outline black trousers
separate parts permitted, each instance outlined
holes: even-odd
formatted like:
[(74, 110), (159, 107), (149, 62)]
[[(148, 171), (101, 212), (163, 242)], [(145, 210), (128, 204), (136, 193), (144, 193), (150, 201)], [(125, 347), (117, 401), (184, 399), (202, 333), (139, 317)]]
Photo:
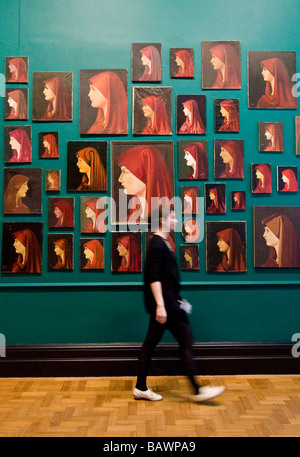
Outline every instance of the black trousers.
[(151, 316), (148, 331), (140, 353), (139, 359), (137, 380), (136, 387), (140, 390), (147, 390), (147, 375), (150, 364), (155, 348), (160, 341), (165, 331), (169, 330), (179, 344), (181, 353), (181, 360), (183, 364), (184, 373), (189, 379), (196, 393), (198, 393), (199, 385), (195, 379), (196, 370), (192, 352), (193, 339), (191, 329), (188, 318), (185, 311), (177, 307), (171, 311), (167, 311), (167, 322), (163, 325), (156, 321), (155, 316)]

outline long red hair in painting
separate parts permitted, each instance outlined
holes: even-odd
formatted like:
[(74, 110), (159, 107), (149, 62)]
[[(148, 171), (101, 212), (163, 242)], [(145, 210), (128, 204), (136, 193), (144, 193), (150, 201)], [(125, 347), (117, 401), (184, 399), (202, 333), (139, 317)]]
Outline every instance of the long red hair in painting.
[(260, 164), (255, 167), (255, 169), (259, 171), (261, 173), (262, 177), (257, 178), (259, 179), (257, 186), (254, 191), (254, 193), (271, 193), (272, 189), (271, 184), (271, 173), (270, 168), (268, 165), (264, 164)]
[(85, 265), (84, 269), (103, 269), (104, 267), (104, 249), (100, 241), (93, 239), (95, 240), (90, 240), (86, 242), (83, 246), (91, 251), (92, 251), (93, 255), (92, 259), (89, 258), (86, 265)]
[(43, 135), (43, 139), (47, 144), (48, 142), (48, 146), (45, 146), (45, 150), (42, 156), (42, 158), (58, 158), (59, 154), (58, 149), (58, 147), (55, 135), (49, 133), (44, 136)]
[(149, 107), (150, 107), (154, 114), (153, 119), (149, 118), (148, 119), (146, 127), (143, 129), (141, 133), (144, 134), (168, 135), (172, 133), (172, 131), (168, 117), (166, 108), (165, 103), (162, 97), (156, 94), (152, 94), (142, 99), (143, 103)]
[(22, 198), (26, 195), (18, 194), (23, 185), (29, 181), (29, 178), (21, 174), (15, 174), (9, 181), (4, 194), (4, 201), (3, 210), (4, 214), (30, 214), (30, 208), (22, 202)]
[(227, 228), (217, 233), (217, 237), (225, 242), (229, 247), (228, 253), (228, 257), (226, 253), (223, 253), (221, 263), (217, 267), (216, 271), (246, 271), (246, 265), (244, 249), (242, 241), (239, 233), (236, 229), (232, 228)]
[(44, 114), (41, 118), (41, 120), (64, 121), (68, 121), (72, 119), (72, 100), (68, 90), (67, 85), (64, 79), (58, 76), (51, 78), (44, 81), (43, 82), (53, 93), (55, 96), (55, 101), (50, 101)]
[(206, 133), (206, 128), (200, 114), (197, 102), (193, 98), (182, 103), (184, 107), (188, 110), (190, 114), (186, 116), (186, 120), (180, 128), (178, 133), (193, 134), (199, 134)]
[(141, 247), (135, 236), (130, 234), (119, 237), (116, 241), (123, 246), (127, 250), (127, 255), (122, 255), (121, 263), (117, 271), (124, 272), (128, 271), (129, 272), (141, 272)]
[(25, 250), (23, 255), (19, 253), (16, 263), (13, 265), (12, 270), (13, 273), (41, 273), (42, 267), (42, 257), (41, 248), (34, 232), (30, 229), (25, 229), (17, 231), (13, 234), (15, 239), (16, 239), (24, 246)]
[(161, 58), (159, 50), (154, 46), (150, 45), (149, 45), (140, 50), (140, 53), (146, 56), (150, 61), (150, 66), (146, 65), (143, 74), (139, 80), (142, 81), (160, 81), (161, 79)]
[(221, 174), (220, 178), (238, 178), (242, 179), (244, 176), (244, 160), (243, 151), (238, 142), (234, 140), (230, 140), (226, 141), (219, 141), (220, 148), (224, 148), (228, 152), (232, 158), (231, 164), (227, 163), (225, 165), (225, 171)]
[(193, 157), (194, 161), (194, 168), (191, 167), (188, 174), (188, 179), (207, 179), (208, 175), (208, 160), (206, 151), (203, 144), (199, 142), (184, 145), (183, 149), (189, 153)]
[(10, 162), (30, 162), (31, 160), (32, 155), (31, 148), (31, 143), (29, 138), (25, 130), (21, 129), (16, 129), (9, 132), (10, 138), (14, 138), (19, 144), (19, 147), (17, 151), (17, 149), (13, 149), (13, 155), (11, 159), (10, 158)]
[(9, 59), (9, 64), (13, 65), (16, 69), (16, 71), (14, 71), (13, 70), (11, 78), (6, 81), (10, 83), (12, 82), (19, 83), (23, 83), (27, 82), (28, 78), (27, 71), (27, 67), (26, 63), (23, 58), (17, 57), (13, 57), (15, 58)]
[(11, 98), (15, 104), (15, 107), (12, 107), (11, 111), (9, 115), (6, 119), (21, 119), (19, 120), (27, 119), (27, 102), (25, 98), (24, 93), (20, 90), (17, 89), (15, 90), (7, 93), (7, 99)]
[(194, 64), (193, 59), (189, 51), (182, 49), (183, 50), (178, 50), (175, 54), (180, 60), (183, 63), (179, 67), (178, 71), (175, 75), (175, 77), (194, 77)]
[(103, 165), (100, 157), (96, 149), (91, 147), (87, 147), (77, 152), (77, 157), (79, 157), (89, 166), (90, 170), (89, 177), (85, 172), (82, 178), (81, 184), (78, 186), (77, 190), (93, 190), (97, 191), (106, 190), (106, 186), (107, 178), (106, 171)]
[(298, 190), (298, 184), (294, 171), (290, 169), (286, 169), (282, 171), (282, 174), (286, 179), (284, 187), (282, 190), (282, 191), (297, 192)]
[(228, 44), (220, 44), (210, 49), (211, 54), (217, 57), (225, 66), (225, 72), (224, 79), (222, 73), (218, 70), (217, 77), (212, 87), (215, 88), (222, 88), (226, 89), (229, 88), (233, 89), (237, 89), (241, 88), (241, 81), (240, 58), (234, 47)]
[(224, 120), (222, 125), (221, 126), (218, 130), (220, 132), (224, 131), (225, 133), (226, 131), (233, 132), (238, 132), (239, 130), (239, 113), (236, 107), (236, 105), (234, 101), (230, 99), (226, 99), (228, 100), (223, 100), (220, 104), (220, 108), (224, 108), (227, 114), (224, 116)]

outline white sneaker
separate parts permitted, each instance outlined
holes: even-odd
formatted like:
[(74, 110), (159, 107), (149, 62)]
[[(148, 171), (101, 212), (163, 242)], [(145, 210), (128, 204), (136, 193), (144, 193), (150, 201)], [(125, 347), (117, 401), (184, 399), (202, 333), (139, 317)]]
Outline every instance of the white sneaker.
[(151, 401), (158, 401), (162, 400), (163, 397), (161, 395), (157, 394), (150, 389), (145, 390), (147, 391), (142, 391), (136, 388), (134, 388), (133, 393), (134, 399), (138, 400), (143, 399)]
[(198, 394), (194, 395), (193, 394), (190, 398), (192, 401), (199, 402), (212, 399), (223, 393), (225, 389), (225, 386), (215, 386), (217, 387), (211, 386), (204, 386), (199, 388)]

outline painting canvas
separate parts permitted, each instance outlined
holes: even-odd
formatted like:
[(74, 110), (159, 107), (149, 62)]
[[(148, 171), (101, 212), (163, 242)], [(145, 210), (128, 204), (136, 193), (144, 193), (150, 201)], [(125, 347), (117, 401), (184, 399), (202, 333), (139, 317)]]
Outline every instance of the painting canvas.
[(295, 149), (296, 155), (300, 155), (300, 116), (295, 116)]
[(231, 210), (237, 211), (246, 209), (246, 192), (244, 191), (231, 191), (230, 196), (231, 194)]
[(134, 134), (143, 135), (172, 135), (172, 87), (133, 87), (133, 125), (132, 129)]
[(202, 41), (202, 89), (241, 89), (241, 62), (240, 41)]
[(180, 248), (180, 266), (181, 270), (186, 271), (198, 271), (199, 269), (199, 245), (197, 244), (191, 244), (187, 245), (181, 245)]
[(215, 132), (228, 133), (235, 133), (239, 132), (239, 99), (215, 99), (214, 103), (215, 119)]
[(293, 166), (287, 167), (289, 166), (278, 166), (277, 169), (277, 190), (280, 192), (298, 192), (298, 184), (297, 167)]
[(75, 201), (74, 197), (49, 197), (48, 202), (48, 228), (74, 228), (74, 211)]
[(215, 178), (220, 179), (244, 179), (244, 140), (227, 139), (229, 140), (217, 139), (214, 142), (214, 174)]
[(170, 74), (171, 78), (194, 78), (194, 48), (170, 48)]
[(107, 191), (107, 142), (103, 141), (69, 141), (67, 145), (67, 191), (74, 191), (89, 192), (94, 191)]
[(191, 140), (187, 141), (183, 140), (178, 140), (178, 180), (203, 180), (208, 179), (208, 140), (196, 140), (198, 141)]
[(73, 74), (70, 72), (33, 72), (33, 79), (32, 112), (32, 121), (57, 122), (63, 122), (72, 121), (73, 89)]
[(181, 190), (182, 213), (183, 214), (199, 214), (199, 204), (200, 190), (199, 186), (183, 186), (182, 185)]
[(97, 234), (106, 232), (107, 214), (107, 201), (106, 197), (100, 197), (81, 197), (81, 208), (80, 212), (81, 216), (81, 233), (90, 233)]
[(80, 270), (104, 270), (104, 239), (100, 238), (95, 239), (91, 238), (92, 239), (88, 238), (84, 239), (80, 239)]
[(111, 142), (111, 168), (112, 172), (111, 187), (112, 197), (116, 205), (116, 214), (112, 214), (112, 223), (147, 223), (151, 217), (151, 209), (158, 204), (159, 199), (167, 204), (174, 197), (174, 160), (173, 143), (169, 141), (155, 142)]
[(28, 88), (17, 88), (15, 89), (6, 89), (5, 105), (4, 112), (4, 120), (28, 120)]
[(221, 183), (205, 183), (205, 211), (207, 214), (211, 214), (226, 213), (226, 201), (225, 188), (225, 184)]
[(28, 57), (24, 56), (6, 56), (5, 59), (5, 81), (7, 84), (16, 83), (28, 83), (28, 71), (29, 61)]
[(43, 224), (40, 222), (3, 222), (2, 253), (2, 273), (27, 274), (40, 274), (42, 271), (42, 250)]
[(124, 273), (134, 273), (142, 271), (142, 245), (141, 232), (112, 232), (111, 259), (111, 269), (113, 272)]
[(3, 214), (42, 214), (42, 169), (32, 168), (4, 168), (4, 191), (3, 210)]
[(132, 81), (147, 82), (161, 82), (161, 73), (162, 69), (161, 58), (161, 43), (132, 43)]
[(59, 134), (57, 131), (51, 132), (53, 131), (49, 132), (39, 132), (38, 137), (38, 142), (39, 158), (42, 159), (58, 159), (59, 157)]
[(259, 122), (259, 151), (264, 152), (281, 152), (284, 150), (283, 133), (283, 122)]
[(248, 51), (248, 107), (255, 109), (297, 109), (297, 97), (293, 94), (292, 85), (292, 77), (296, 72), (296, 51)]
[(95, 69), (93, 70), (80, 70), (80, 133), (87, 135), (126, 135), (128, 132), (128, 104), (127, 97), (128, 71), (124, 69), (115, 70)]
[(177, 95), (177, 124), (176, 129), (177, 133), (182, 134), (206, 134), (206, 95)]
[(185, 218), (182, 224), (182, 232), (181, 232), (183, 237), (187, 243), (195, 243), (200, 241), (200, 234), (201, 236), (200, 230), (200, 226), (196, 218), (194, 217)]
[(254, 207), (254, 267), (263, 268), (300, 268), (300, 253), (299, 249), (300, 233), (300, 207), (291, 207), (285, 206), (283, 207)]
[(69, 233), (54, 233), (52, 234), (48, 234), (48, 270), (63, 271), (67, 270), (72, 271), (73, 269), (73, 260), (74, 238), (73, 234)]
[(246, 221), (206, 221), (206, 270), (209, 272), (235, 272), (235, 273), (247, 271), (246, 258)]
[(49, 192), (53, 191), (54, 192), (60, 191), (61, 183), (61, 171), (59, 170), (46, 170), (46, 191)]
[(5, 130), (4, 159), (5, 163), (31, 163), (32, 159), (32, 129), (31, 125), (21, 125), (19, 126), (5, 126)]
[(270, 194), (272, 191), (272, 181), (271, 168), (271, 164), (251, 164), (251, 192), (261, 194)]

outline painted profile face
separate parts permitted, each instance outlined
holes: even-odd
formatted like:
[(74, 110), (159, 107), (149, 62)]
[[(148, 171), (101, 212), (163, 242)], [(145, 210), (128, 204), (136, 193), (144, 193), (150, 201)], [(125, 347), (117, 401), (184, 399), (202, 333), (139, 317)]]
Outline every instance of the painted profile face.
[(49, 142), (47, 142), (44, 138), (43, 143), (44, 147), (48, 149), (50, 149), (50, 145)]
[(184, 64), (182, 60), (180, 59), (178, 55), (176, 55), (175, 60), (176, 64), (179, 66), (183, 66)]
[(221, 147), (221, 150), (220, 155), (224, 163), (228, 163), (232, 161), (232, 157), (227, 150), (223, 147)]
[(219, 238), (217, 244), (218, 247), (220, 252), (227, 252), (230, 248), (230, 247), (223, 239)]
[(271, 81), (273, 78), (273, 76), (266, 67), (262, 67), (262, 71), (261, 73), (263, 77), (264, 81)]
[(12, 107), (17, 104), (16, 103), (10, 96), (9, 96), (7, 100), (9, 106)]
[(195, 163), (195, 159), (193, 157), (189, 152), (185, 150), (185, 153), (184, 158), (186, 161), (187, 162), (187, 166), (191, 166)]
[(46, 85), (45, 86), (43, 91), (44, 97), (45, 95), (45, 100), (50, 101), (56, 100), (55, 99), (56, 97), (53, 91)]
[(185, 106), (183, 104), (183, 111), (185, 115), (186, 116), (190, 116), (191, 114), (190, 110)]
[(28, 185), (28, 181), (24, 183), (20, 188), (17, 193), (17, 196), (21, 198), (24, 198), (26, 196), (27, 192), (29, 189)]
[(185, 251), (184, 257), (186, 261), (190, 262), (192, 259), (192, 257), (186, 252)]
[(90, 85), (90, 90), (88, 94), (88, 96), (90, 99), (92, 107), (97, 108), (102, 108), (106, 105), (108, 101), (106, 97), (93, 85)]
[(212, 201), (215, 200), (216, 197), (214, 193), (213, 192), (209, 192), (209, 197)]
[(220, 112), (223, 117), (227, 117), (229, 114), (227, 110), (222, 106), (220, 108)]
[(224, 67), (224, 63), (217, 57), (216, 57), (213, 53), (210, 61), (214, 69), (215, 70), (219, 70), (223, 68)]
[(149, 118), (151, 118), (154, 114), (154, 112), (148, 105), (144, 104), (143, 103), (142, 109), (144, 116), (144, 117)]
[(283, 173), (282, 175), (282, 180), (283, 182), (287, 182), (288, 184), (289, 180)]
[(272, 138), (272, 135), (267, 129), (265, 132), (265, 137), (269, 140), (273, 139)]
[(84, 247), (84, 254), (86, 258), (87, 259), (92, 261), (94, 256), (94, 255), (93, 251), (86, 247)]
[(150, 66), (151, 64), (150, 58), (149, 60), (144, 54), (142, 54), (141, 59), (143, 65), (146, 66)]
[(279, 242), (279, 238), (266, 226), (263, 234), (263, 238), (265, 239), (267, 246), (276, 246)]
[(54, 213), (57, 219), (60, 219), (63, 215), (62, 211), (58, 208), (56, 206), (54, 209)]
[(92, 218), (95, 214), (95, 213), (91, 208), (87, 206), (85, 210), (85, 213), (88, 218)]
[(117, 249), (120, 256), (124, 256), (127, 255), (128, 251), (120, 242), (118, 242)]
[(25, 246), (16, 238), (13, 245), (15, 249), (16, 253), (20, 254), (24, 254), (25, 250)]
[(90, 169), (90, 166), (80, 157), (79, 156), (77, 162), (77, 166), (78, 168), (80, 173), (88, 173)]
[(125, 194), (130, 195), (141, 195), (146, 189), (146, 184), (144, 183), (132, 173), (125, 166), (121, 166), (121, 173), (117, 181), (121, 183), (121, 184), (124, 189)]
[(17, 72), (17, 69), (15, 65), (10, 62), (8, 66), (11, 73)]
[(20, 145), (20, 143), (12, 136), (10, 136), (10, 141), (9, 143), (12, 149), (17, 149)]
[(54, 248), (54, 252), (55, 252), (57, 256), (61, 256), (63, 254), (63, 250), (57, 245), (55, 243)]
[(263, 179), (263, 174), (258, 170), (256, 170), (256, 175), (257, 179)]

